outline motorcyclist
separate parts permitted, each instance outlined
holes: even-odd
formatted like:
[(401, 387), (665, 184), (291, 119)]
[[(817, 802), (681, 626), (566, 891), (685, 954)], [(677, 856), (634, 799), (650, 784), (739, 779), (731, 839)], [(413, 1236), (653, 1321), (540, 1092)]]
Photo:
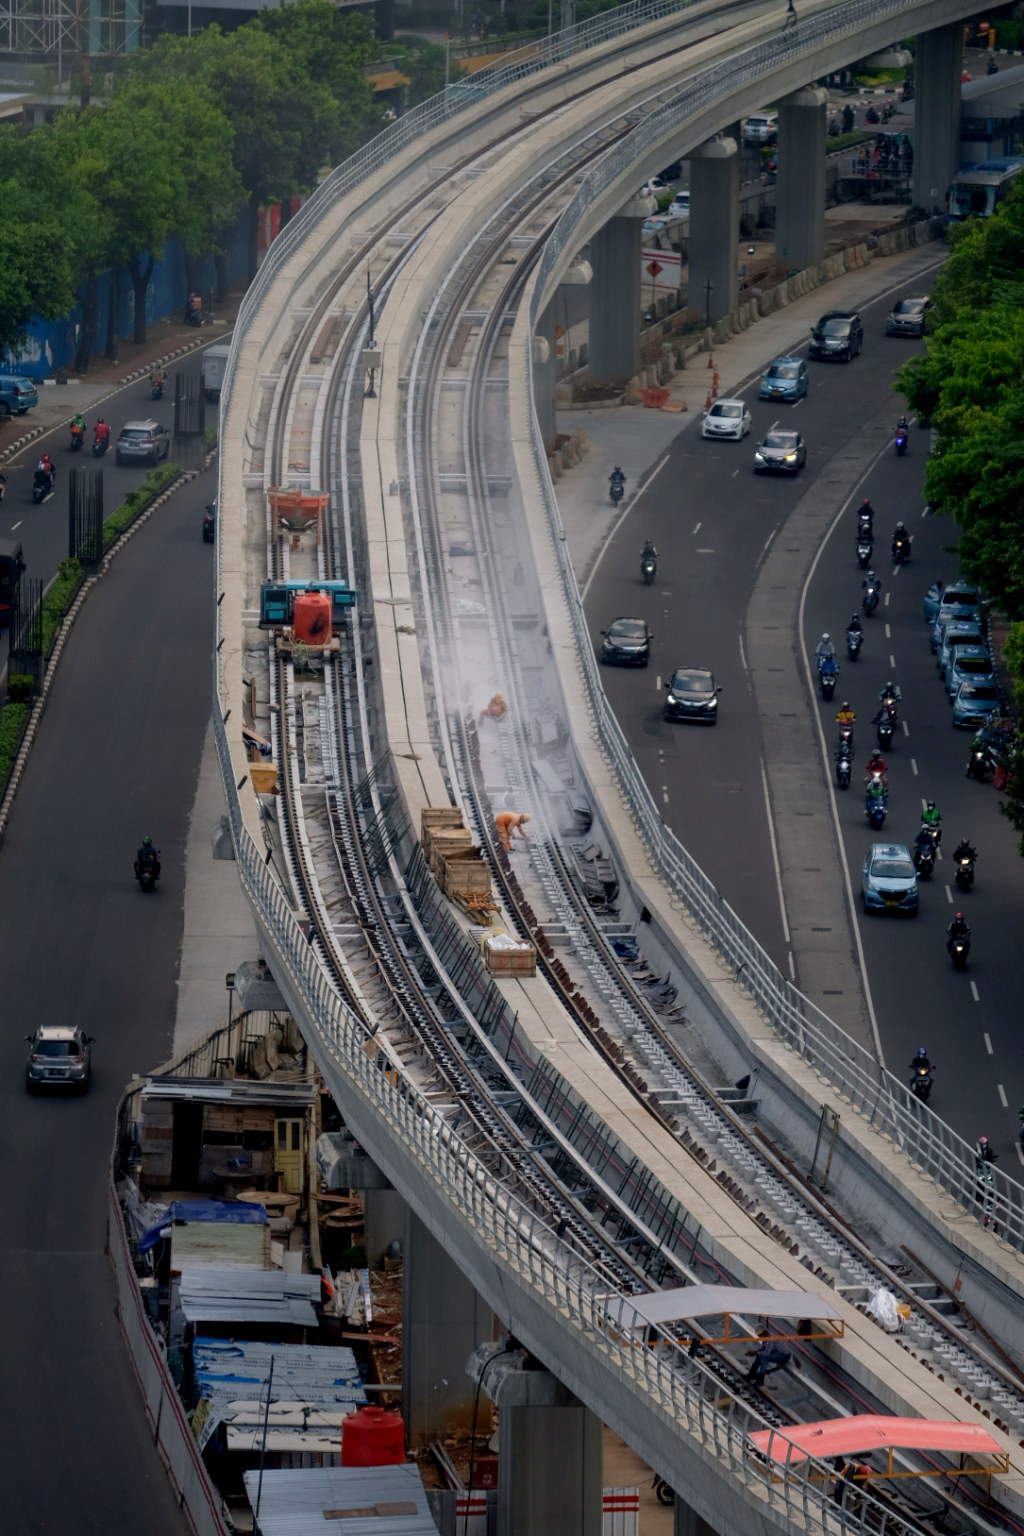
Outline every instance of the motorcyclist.
[(658, 556), (657, 550), (652, 540), (648, 538), (644, 543), (641, 555), (641, 563), (645, 562), (649, 559), (657, 560)]
[(891, 553), (894, 560), (902, 551), (905, 557), (910, 549), (910, 537), (903, 522), (898, 522), (894, 531), (891, 547)]
[(878, 695), (880, 703), (889, 705), (895, 715), (895, 705), (901, 701), (901, 690), (890, 680), (884, 684)]
[(847, 725), (852, 726), (856, 720), (856, 716), (848, 701), (843, 701), (835, 717), (837, 724), (841, 726)]
[(987, 1136), (981, 1134), (976, 1143), (975, 1154), (978, 1165), (993, 1164), (998, 1160), (998, 1155), (994, 1150)]
[(156, 875), (159, 875), (160, 866), (159, 861), (159, 851), (155, 848), (152, 838), (147, 835), (143, 839), (137, 853), (135, 865), (135, 872), (137, 876), (140, 869), (146, 866), (152, 866)]
[(96, 442), (109, 443), (110, 430), (109, 426), (101, 416), (96, 423), (94, 429), (94, 439)]
[(867, 523), (869, 530), (873, 525), (873, 520), (875, 513), (874, 509), (868, 498), (864, 498), (858, 512), (858, 521)]
[(869, 811), (874, 804), (880, 803), (887, 807), (887, 787), (880, 775), (874, 775), (866, 782), (865, 801), (865, 808)]
[(909, 430), (909, 421), (905, 414), (902, 414), (899, 418), (896, 424), (895, 432), (899, 432), (901, 431), (908, 432)]
[(947, 929), (947, 950), (951, 953), (954, 940), (958, 938), (969, 938), (971, 931), (964, 917), (962, 912), (957, 912)]
[(36, 468), (42, 471), (50, 478), (51, 482), (55, 479), (56, 470), (48, 452), (44, 452)]
[(72, 438), (79, 438), (83, 437), (86, 429), (85, 419), (79, 411), (73, 418), (70, 427), (70, 433)]
[(941, 840), (941, 815), (936, 806), (934, 801), (928, 800), (921, 817), (922, 827), (930, 831), (936, 844)]
[(830, 661), (834, 661), (835, 657), (835, 649), (828, 632), (824, 632), (821, 637), (816, 648), (815, 654), (819, 664), (819, 671), (822, 662), (826, 660)]
[(887, 763), (877, 748), (872, 751), (866, 765), (864, 781), (866, 787), (873, 776), (879, 776), (884, 786), (888, 787)]
[(863, 627), (858, 613), (854, 611), (847, 627), (847, 633), (854, 632), (859, 635), (863, 635)]
[(880, 597), (882, 588), (882, 584), (873, 569), (869, 569), (862, 583), (862, 587), (866, 595), (871, 589)]
[(151, 388), (163, 391), (166, 385), (166, 374), (163, 369), (155, 368), (151, 374), (150, 379)]
[(930, 850), (934, 856), (936, 846), (936, 838), (928, 827), (922, 826), (915, 836), (913, 848), (913, 855), (915, 866), (920, 868), (920, 859), (925, 850)]
[(873, 718), (872, 723), (876, 728), (894, 730), (897, 722), (895, 709), (890, 704), (884, 704)]
[(609, 480), (611, 485), (624, 485), (625, 477), (624, 473), (618, 465), (616, 465), (610, 475)]
[(915, 1056), (909, 1064), (910, 1068), (915, 1071), (922, 1069), (929, 1072), (932, 1070), (931, 1064), (925, 1047), (919, 1047)]

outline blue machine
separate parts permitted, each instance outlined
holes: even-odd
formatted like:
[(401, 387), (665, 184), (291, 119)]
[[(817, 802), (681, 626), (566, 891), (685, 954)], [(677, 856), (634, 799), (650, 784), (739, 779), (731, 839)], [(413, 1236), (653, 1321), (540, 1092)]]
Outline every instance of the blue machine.
[(280, 628), (292, 624), (294, 602), (297, 594), (304, 592), (323, 592), (330, 595), (332, 602), (332, 626), (340, 625), (346, 610), (356, 606), (356, 592), (343, 581), (322, 581), (294, 580), (285, 582), (266, 582), (261, 585), (261, 598), (259, 628)]

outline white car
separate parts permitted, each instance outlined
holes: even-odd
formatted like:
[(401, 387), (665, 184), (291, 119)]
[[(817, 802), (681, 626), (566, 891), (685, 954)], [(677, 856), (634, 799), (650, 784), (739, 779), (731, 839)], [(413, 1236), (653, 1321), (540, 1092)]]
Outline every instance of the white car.
[(743, 399), (721, 399), (716, 401), (705, 411), (701, 429), (702, 438), (722, 438), (741, 440), (751, 429), (752, 419)]
[(688, 218), (690, 214), (690, 193), (687, 189), (677, 192), (667, 210), (667, 217), (672, 218)]
[(643, 184), (640, 195), (646, 197), (652, 197), (656, 199), (670, 191), (670, 187), (660, 177), (656, 175), (651, 177)]

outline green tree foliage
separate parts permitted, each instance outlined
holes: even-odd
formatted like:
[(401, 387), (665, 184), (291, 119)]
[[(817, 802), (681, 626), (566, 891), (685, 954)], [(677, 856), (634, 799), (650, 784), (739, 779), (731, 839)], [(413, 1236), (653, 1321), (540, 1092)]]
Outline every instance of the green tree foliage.
[(1024, 620), (1024, 267), (1024, 185), (1020, 184), (995, 216), (954, 231), (952, 253), (937, 282), (927, 355), (905, 364), (897, 386), (938, 432), (937, 448), (928, 465), (925, 490), (932, 505), (956, 518), (961, 530), (959, 551), (962, 568), (981, 584), (1011, 621)]
[(77, 271), (73, 240), (66, 224), (69, 189), (58, 160), (50, 152), (50, 137), (44, 130), (23, 140), (7, 125), (0, 127), (0, 347), (15, 349), (23, 342), (28, 322), (35, 316), (51, 319), (68, 312), (74, 301), (74, 284)]

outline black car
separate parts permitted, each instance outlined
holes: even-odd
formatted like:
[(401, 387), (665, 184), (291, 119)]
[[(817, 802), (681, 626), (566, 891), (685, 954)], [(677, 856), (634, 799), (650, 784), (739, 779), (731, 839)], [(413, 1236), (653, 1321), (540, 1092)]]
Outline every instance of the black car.
[(887, 336), (921, 337), (924, 333), (926, 311), (931, 307), (931, 299), (927, 297), (911, 297), (899, 300), (887, 317), (885, 329)]
[(667, 692), (664, 714), (666, 720), (691, 721), (714, 725), (717, 719), (718, 695), (722, 689), (715, 685), (712, 673), (704, 668), (681, 667), (674, 672), (670, 680), (665, 685)]
[(788, 430), (771, 430), (765, 436), (755, 450), (754, 465), (756, 473), (778, 473), (797, 474), (806, 462), (806, 445), (800, 433)]
[(860, 315), (852, 311), (831, 311), (822, 316), (812, 330), (808, 354), (815, 358), (848, 362), (861, 351), (863, 343), (863, 326)]
[(600, 660), (606, 664), (647, 667), (649, 660), (652, 635), (645, 620), (639, 618), (621, 617), (614, 620), (607, 630), (602, 631), (603, 641)]

